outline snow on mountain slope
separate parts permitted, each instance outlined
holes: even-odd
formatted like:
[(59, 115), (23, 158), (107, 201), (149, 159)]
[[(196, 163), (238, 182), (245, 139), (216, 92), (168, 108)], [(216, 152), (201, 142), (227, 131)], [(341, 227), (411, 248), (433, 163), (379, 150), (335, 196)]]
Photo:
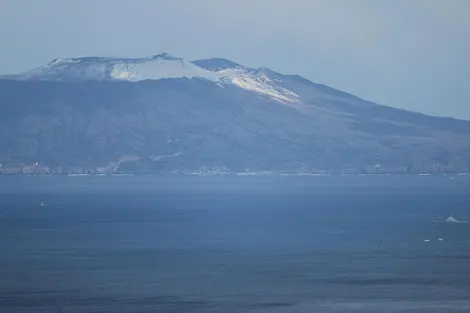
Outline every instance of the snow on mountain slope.
[(281, 85), (282, 81), (280, 81), (274, 77), (281, 75), (266, 68), (260, 68), (256, 69), (247, 67), (226, 59), (220, 58), (212, 58), (210, 59), (206, 59), (191, 61), (193, 63), (217, 74), (218, 74), (220, 81), (226, 84), (232, 84), (244, 89), (263, 95), (282, 102), (297, 102), (301, 99), (297, 94), (292, 91), (287, 89)]
[(191, 61), (195, 64), (218, 74), (221, 81), (227, 84), (233, 84), (241, 88), (267, 96), (282, 102), (295, 102), (299, 100), (299, 96), (293, 92), (285, 88), (280, 85), (281, 81), (271, 77), (274, 72), (268, 69), (264, 68), (255, 69), (244, 66), (227, 59), (219, 58), (213, 58), (209, 59), (206, 59)]
[(191, 62), (165, 53), (145, 58), (127, 58), (93, 57), (56, 59), (45, 65), (19, 75), (4, 77), (9, 79), (30, 80), (69, 81), (86, 80), (111, 80), (135, 82), (145, 80), (155, 80), (173, 78), (201, 78), (216, 82), (221, 88), (225, 85), (234, 85), (238, 87), (273, 99), (282, 102), (296, 102), (300, 99), (297, 94), (279, 85), (277, 81), (270, 77), (271, 70), (265, 69), (252, 69), (226, 59), (216, 58)]
[(157, 57), (157, 58), (139, 60), (138, 62), (131, 62), (123, 61), (115, 63), (110, 76), (115, 79), (125, 79), (131, 81), (137, 81), (149, 79), (154, 80), (166, 78), (180, 78), (184, 77), (191, 78), (197, 77), (212, 80), (217, 80), (217, 75), (185, 60), (180, 58)]
[(227, 69), (221, 70), (215, 73), (219, 74), (222, 81), (234, 84), (241, 88), (254, 92), (269, 96), (277, 100), (291, 102), (299, 101), (299, 96), (291, 91), (276, 84), (276, 82), (267, 75), (264, 70), (260, 69), (256, 70), (235, 68), (237, 69)]
[(130, 81), (153, 80), (168, 78), (181, 78), (185, 77), (190, 78), (198, 77), (213, 80), (217, 80), (217, 75), (211, 72), (183, 59), (174, 57), (165, 53), (147, 58), (128, 59), (122, 58), (92, 57), (57, 59), (48, 64), (19, 75), (18, 79), (59, 80), (125, 80)]

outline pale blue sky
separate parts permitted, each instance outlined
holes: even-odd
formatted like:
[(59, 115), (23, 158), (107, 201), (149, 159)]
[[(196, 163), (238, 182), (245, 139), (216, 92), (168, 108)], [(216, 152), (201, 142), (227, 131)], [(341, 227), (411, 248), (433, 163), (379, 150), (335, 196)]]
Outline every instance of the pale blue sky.
[(235, 0), (0, 0), (0, 73), (7, 74), (20, 72), (48, 62), (53, 58), (90, 55), (145, 56), (166, 52), (189, 59), (223, 57), (252, 67), (265, 66), (281, 72), (300, 74), (316, 82), (323, 83), (379, 103), (433, 114), (470, 119), (470, 1), (460, 0)]

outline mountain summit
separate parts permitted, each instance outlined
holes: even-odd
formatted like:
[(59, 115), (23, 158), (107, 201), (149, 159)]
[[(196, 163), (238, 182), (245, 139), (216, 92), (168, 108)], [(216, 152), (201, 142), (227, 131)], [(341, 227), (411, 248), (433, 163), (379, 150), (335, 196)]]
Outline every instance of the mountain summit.
[(215, 79), (217, 75), (181, 58), (177, 58), (167, 53), (157, 55), (145, 58), (129, 58), (91, 57), (56, 59), (45, 65), (15, 77), (18, 79), (55, 81), (100, 80), (122, 80), (131, 81), (154, 80), (166, 78), (199, 77), (209, 79)]
[(190, 61), (165, 53), (145, 58), (88, 57), (59, 59), (22, 74), (0, 77), (0, 173), (37, 171), (48, 172), (139, 173), (170, 172), (226, 171), (239, 172), (287, 172), (310, 173), (338, 172), (359, 173), (394, 172), (399, 173), (470, 172), (470, 122), (447, 118), (440, 118), (379, 105), (327, 86), (315, 83), (297, 75), (285, 75), (266, 68), (250, 68), (226, 59), (218, 58)]
[(180, 78), (204, 79), (222, 84), (234, 84), (241, 88), (269, 96), (275, 99), (285, 101), (293, 101), (299, 98), (296, 94), (284, 88), (277, 87), (264, 72), (262, 69), (251, 69), (226, 59), (217, 58), (190, 62), (173, 56), (167, 53), (157, 55), (145, 58), (127, 58), (91, 57), (56, 59), (45, 65), (22, 74), (10, 77), (11, 79), (24, 80), (57, 81), (125, 81), (135, 82), (139, 81)]

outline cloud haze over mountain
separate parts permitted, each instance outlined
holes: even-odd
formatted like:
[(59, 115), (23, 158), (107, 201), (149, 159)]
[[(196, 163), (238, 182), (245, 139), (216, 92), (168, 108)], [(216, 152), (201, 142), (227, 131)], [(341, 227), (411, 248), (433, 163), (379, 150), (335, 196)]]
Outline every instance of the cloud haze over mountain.
[(433, 114), (470, 119), (468, 85), (470, 45), (466, 35), (470, 32), (470, 2), (464, 0), (444, 1), (431, 0), (397, 1), (324, 1), (302, 0), (293, 1), (265, 0), (252, 1), (182, 0), (143, 0), (139, 1), (109, 0), (96, 1), (86, 0), (77, 1), (49, 0), (36, 1), (20, 0), (3, 0), (0, 5), (0, 73), (4, 74), (21, 72), (45, 63), (57, 57), (81, 56), (97, 54), (127, 56), (153, 55), (165, 51), (191, 59), (219, 56), (250, 66), (266, 66), (283, 72), (300, 74), (314, 81), (344, 90), (379, 103)]

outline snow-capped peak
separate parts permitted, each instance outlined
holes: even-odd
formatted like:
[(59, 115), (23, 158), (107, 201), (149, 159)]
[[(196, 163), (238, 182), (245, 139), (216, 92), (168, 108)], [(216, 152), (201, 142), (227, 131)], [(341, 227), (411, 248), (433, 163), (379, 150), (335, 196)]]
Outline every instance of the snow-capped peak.
[(91, 57), (56, 59), (45, 65), (22, 74), (20, 78), (46, 80), (125, 80), (130, 81), (153, 80), (168, 78), (181, 78), (185, 77), (190, 78), (198, 77), (213, 80), (217, 80), (217, 75), (211, 72), (181, 58), (175, 57), (167, 53), (164, 53), (145, 58), (129, 58)]
[(145, 80), (155, 80), (173, 78), (201, 78), (216, 82), (219, 86), (234, 85), (240, 88), (266, 96), (282, 102), (298, 102), (298, 95), (283, 87), (280, 80), (274, 78), (280, 75), (266, 68), (252, 69), (226, 59), (216, 58), (190, 62), (167, 53), (163, 53), (143, 58), (127, 58), (96, 56), (92, 56), (76, 58), (61, 58), (55, 59), (47, 64), (22, 74), (14, 76), (13, 79), (30, 80), (74, 81), (81, 80), (99, 80), (128, 81), (135, 82)]

